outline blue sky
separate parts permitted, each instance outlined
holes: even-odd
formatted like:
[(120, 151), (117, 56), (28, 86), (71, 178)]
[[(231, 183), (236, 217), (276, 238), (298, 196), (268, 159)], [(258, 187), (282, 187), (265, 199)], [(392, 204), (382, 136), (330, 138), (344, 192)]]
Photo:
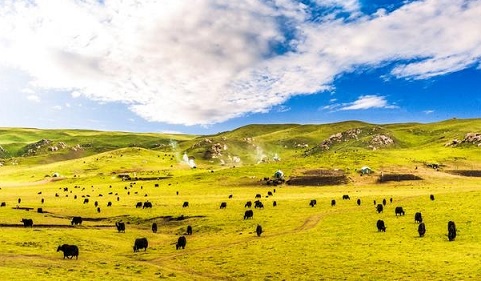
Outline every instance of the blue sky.
[(233, 129), (252, 123), (286, 123), (315, 124), (354, 120), (380, 124), (404, 122), (431, 122), (454, 118), (480, 118), (481, 108), (481, 0), (427, 0), (423, 1), (353, 0), (258, 0), (231, 1), (225, 0), (127, 1), (67, 0), (61, 1), (0, 1), (0, 127), (70, 128), (146, 132), (179, 132), (193, 134), (210, 134)]

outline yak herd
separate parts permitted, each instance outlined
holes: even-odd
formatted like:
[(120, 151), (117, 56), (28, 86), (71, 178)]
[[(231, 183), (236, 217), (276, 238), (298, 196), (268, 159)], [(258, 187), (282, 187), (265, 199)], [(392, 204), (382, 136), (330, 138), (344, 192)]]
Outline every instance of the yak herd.
[[(78, 260), (79, 252), (78, 246), (74, 245), (63, 244), (57, 248), (57, 252), (62, 251), (64, 255), (64, 258), (71, 259), (74, 257)], [(421, 212), (416, 212), (414, 216), (414, 220), (418, 225), (418, 233), (421, 238), (426, 234), (426, 227)], [(185, 234), (179, 237), (175, 244), (176, 250), (185, 249), (187, 242), (185, 235), (192, 235), (193, 231), (192, 226), (188, 225)], [(144, 237), (135, 239), (133, 247), (134, 252), (141, 250), (147, 251), (148, 246), (148, 242), (147, 238)], [(451, 241), (455, 240), (457, 231), (454, 221), (448, 221), (448, 240)], [(254, 212), (251, 208), (253, 204), (251, 201), (247, 201), (244, 206), (249, 210), (245, 210), (243, 220), (253, 219)], [(381, 204), (376, 204), (376, 201), (374, 200), (375, 209), (377, 213), (382, 213), (387, 203), (387, 199), (383, 199)], [(263, 197), (259, 194), (256, 194), (254, 204), (254, 209), (263, 209), (265, 205), (258, 199)], [(153, 208), (152, 202), (147, 201), (145, 202), (137, 202), (134, 208)], [(378, 232), (386, 232), (387, 227), (384, 221), (379, 219), (376, 223)], [(125, 233), (126, 227), (124, 221), (119, 221), (115, 223), (116, 231)], [(81, 216), (74, 216), (71, 221), (71, 226), (81, 225), (83, 220)], [(398, 206), (394, 209), (396, 217), (405, 215), (404, 207)], [(33, 227), (33, 220), (24, 218), (21, 221), (25, 227)], [(257, 225), (255, 232), (259, 237), (263, 233), (263, 229), (261, 225)], [(154, 222), (151, 227), (153, 233), (156, 233), (158, 229), (157, 223)], [(314, 207), (317, 205), (317, 200), (313, 199), (309, 201), (309, 206)], [(227, 202), (221, 202), (219, 209), (227, 209)], [(351, 200), (350, 196), (346, 194), (342, 196), (342, 200)], [(189, 207), (189, 202), (186, 201), (182, 204), (182, 208)], [(332, 208), (336, 206), (336, 200), (332, 198), (331, 203)], [(356, 203), (359, 207), (361, 204), (361, 199), (357, 199)], [(90, 201), (86, 197), (82, 204), (86, 204)], [(273, 196), (273, 192), (269, 191), (267, 196)], [(277, 207), (277, 202), (273, 200), (273, 206)], [(429, 199), (434, 200), (434, 195), (431, 194)], [(97, 200), (95, 205), (100, 213)], [(4, 201), (1, 206), (6, 206)], [(20, 204), (21, 200), (19, 197), (18, 201)], [(111, 202), (107, 205), (111, 207)], [(394, 200), (391, 197), (390, 202)], [(233, 197), (232, 193), (229, 198)], [(42, 198), (42, 203), (45, 201)]]

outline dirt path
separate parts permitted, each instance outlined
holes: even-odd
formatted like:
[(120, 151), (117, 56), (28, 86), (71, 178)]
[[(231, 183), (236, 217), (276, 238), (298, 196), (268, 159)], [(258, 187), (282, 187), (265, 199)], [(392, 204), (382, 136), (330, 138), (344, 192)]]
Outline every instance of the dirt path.
[[(244, 244), (260, 239), (252, 234), (251, 236), (241, 238), (226, 244), (213, 245), (208, 247), (195, 249), (188, 249), (180, 251), (151, 260), (147, 261), (143, 261), (161, 269), (165, 269), (173, 272), (190, 276), (196, 280), (235, 280), (235, 278), (231, 278), (198, 271), (185, 267), (175, 265), (176, 258), (187, 255), (197, 254), (201, 254), (216, 251), (222, 251), (223, 249), (241, 244)], [(308, 216), (301, 225), (293, 229), (261, 235), (263, 239), (267, 239), (280, 236), (296, 234), (309, 231), (316, 228), (323, 219), (329, 216), (347, 213), (360, 208), (356, 205), (346, 208), (335, 208)], [(407, 202), (417, 197), (418, 196), (410, 196), (397, 200), (398, 203), (403, 202)], [(372, 212), (375, 212), (374, 207)]]

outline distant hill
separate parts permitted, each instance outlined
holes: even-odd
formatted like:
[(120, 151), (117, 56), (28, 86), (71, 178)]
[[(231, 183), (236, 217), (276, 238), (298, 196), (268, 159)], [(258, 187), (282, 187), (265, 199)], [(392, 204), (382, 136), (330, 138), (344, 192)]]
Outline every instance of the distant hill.
[(404, 165), (410, 162), (415, 163), (449, 161), (461, 160), (472, 151), (478, 151), (481, 140), (481, 119), (451, 119), (440, 122), (428, 123), (371, 124), (357, 121), (348, 121), (336, 123), (315, 125), (285, 124), (254, 124), (218, 134), (202, 136), (153, 133), (138, 133), (83, 130), (47, 130), (28, 128), (0, 128), (0, 161), (4, 166), (21, 159), (21, 163), (42, 164), (81, 158), (119, 149), (133, 147), (155, 151), (181, 154), (186, 153), (191, 158), (200, 163), (204, 162), (210, 165), (238, 165), (280, 161), (284, 162), (304, 160), (312, 164), (316, 162), (332, 165), (361, 165), (378, 160), (378, 162)]

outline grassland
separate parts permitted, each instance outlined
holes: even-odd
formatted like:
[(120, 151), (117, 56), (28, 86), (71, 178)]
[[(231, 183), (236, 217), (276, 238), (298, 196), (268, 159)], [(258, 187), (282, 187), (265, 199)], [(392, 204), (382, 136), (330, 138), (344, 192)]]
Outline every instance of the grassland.
[[(308, 144), (310, 149), (336, 133), (356, 128), (368, 131), (380, 126), (356, 122), (322, 125), (254, 125), (214, 136), (193, 136), (137, 135), (128, 133), (96, 132), (97, 145), (91, 146), (81, 155), (43, 150), (32, 156), (20, 156), (26, 144), (43, 139), (74, 144), (82, 142), (73, 136), (87, 133), (71, 131), (67, 139), (59, 132), (29, 129), (26, 136), (20, 129), (6, 129), (0, 137), (0, 145), (11, 148), (0, 169), (0, 200), (8, 206), (0, 208), (0, 275), (3, 280), (233, 280), (481, 280), (481, 217), (478, 206), (481, 201), (480, 178), (449, 174), (448, 170), (481, 170), (479, 149), (476, 145), (444, 146), (450, 140), (463, 138), (465, 133), (481, 131), (481, 120), (450, 120), (432, 124), (384, 124), (381, 131), (395, 139), (395, 145), (374, 150), (367, 148), (368, 135), (361, 135), (357, 140), (341, 142), (324, 151), (307, 154), (294, 144)], [(261, 178), (270, 177), (280, 168), (287, 177), (312, 169), (342, 169), (349, 178), (348, 184), (335, 186), (267, 186)], [(419, 176), (423, 180), (376, 183), (380, 173), (408, 173)], [(218, 141), (229, 148), (221, 152), (227, 164), (221, 165), (218, 158), (202, 159), (203, 151)], [(243, 220), (245, 201), (254, 201), (257, 193), (263, 196), (264, 209), (254, 209), (254, 219)], [(79, 245), (80, 253), (79, 260), (66, 260), (55, 248), (63, 243)], [(187, 225), (193, 226), (193, 235), (187, 237), (186, 250), (176, 250), (174, 245), (178, 237), (185, 233)], [(427, 230), (425, 237), (419, 238), (414, 212), (422, 212)], [(136, 237), (145, 237), (150, 241), (148, 250), (134, 253), (132, 247)], [(447, 223), (451, 220), (456, 222), (459, 234), (454, 242), (447, 240)], [(257, 161), (259, 149), (270, 158), (275, 153), (281, 156), (281, 161)], [(183, 152), (196, 157), (197, 169), (190, 168), (183, 160)], [(374, 174), (360, 176), (356, 170), (365, 164), (373, 168)], [(377, 214), (373, 201), (381, 202), (385, 197), (388, 201), (383, 213)], [(70, 226), (72, 216), (81, 216), (85, 219), (81, 226)], [(126, 222), (126, 233), (118, 233), (114, 224), (121, 220)], [(135, 203), (148, 201), (153, 203), (153, 209), (135, 208)], [(34, 222), (34, 228), (23, 228), (21, 218), (31, 218)], [(377, 219), (384, 219), (387, 232), (378, 232), (376, 226)], [(146, 180), (123, 181), (118, 174), (125, 174)], [(396, 217), (394, 211), (395, 206), (403, 206), (406, 216)], [(243, 160), (239, 163), (227, 163), (229, 156), (237, 155)], [(259, 223), (265, 232), (258, 238), (254, 232)], [(153, 221), (159, 224), (159, 231), (153, 234), (150, 228)], [(441, 168), (437, 170), (427, 167), (428, 163), (439, 163)], [(308, 206), (311, 199), (317, 199), (316, 207)], [(219, 209), (220, 202), (227, 202), (227, 209)], [(105, 147), (109, 136), (116, 140)], [(189, 208), (181, 208), (184, 201), (190, 202)], [(352, 200), (342, 200), (343, 194), (348, 194)], [(274, 196), (266, 197), (267, 192), (275, 190)], [(30, 212), (17, 207), (34, 207)], [(99, 202), (100, 212), (94, 206), (95, 201)], [(336, 206), (331, 206), (331, 199), (336, 199)], [(45, 213), (35, 212), (40, 206)], [(429, 199), (430, 193), (436, 197), (434, 201)], [(357, 199), (363, 200), (359, 207), (356, 203)], [(82, 203), (89, 196), (89, 204)]]

